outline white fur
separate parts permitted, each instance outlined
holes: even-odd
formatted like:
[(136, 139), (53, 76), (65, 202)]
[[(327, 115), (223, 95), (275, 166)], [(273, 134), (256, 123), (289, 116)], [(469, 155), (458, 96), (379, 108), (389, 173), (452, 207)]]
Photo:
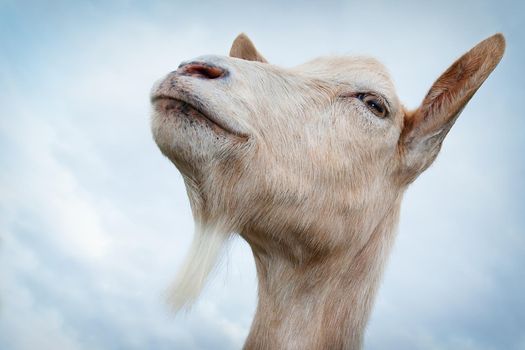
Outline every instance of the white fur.
[[(196, 298), (231, 233), (239, 233), (252, 247), (259, 280), (259, 301), (256, 314), (245, 347), (251, 349), (358, 349), (362, 343), (363, 334), (385, 262), (394, 239), (402, 197), (408, 185), (433, 162), (448, 131), (465, 105), (501, 59), (505, 45), (502, 35), (496, 35), (482, 42), (452, 65), (435, 83), (417, 111), (407, 111), (401, 104), (385, 68), (376, 60), (364, 57), (328, 57), (317, 59), (292, 69), (284, 69), (267, 63), (246, 36), (241, 35), (234, 43), (231, 57), (203, 56), (183, 65), (157, 85), (152, 94), (154, 105), (152, 131), (159, 148), (176, 165), (183, 175), (195, 219), (198, 224), (192, 247), (172, 292), (172, 303), (177, 310)], [(383, 101), (390, 113), (381, 115), (361, 97), (364, 93), (378, 105)]]
[(168, 295), (169, 303), (176, 312), (184, 307), (189, 307), (194, 300), (198, 297), (209, 275), (213, 270), (230, 237), (229, 233), (212, 226), (196, 224), (193, 240), (188, 254), (185, 258), (184, 262), (177, 274), (177, 278), (170, 289)]

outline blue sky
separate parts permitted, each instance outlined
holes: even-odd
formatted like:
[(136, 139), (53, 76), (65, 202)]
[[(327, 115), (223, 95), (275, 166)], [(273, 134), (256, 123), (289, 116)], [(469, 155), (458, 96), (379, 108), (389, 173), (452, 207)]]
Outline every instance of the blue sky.
[(226, 54), (234, 37), (241, 31), (248, 33), (269, 61), (289, 68), (322, 54), (369, 54), (382, 60), (391, 71), (401, 99), (410, 107), (416, 107), (432, 83), (452, 61), (482, 39), (498, 31), (507, 37), (507, 51), (500, 65), (467, 106), (445, 142), (437, 162), (408, 190), (403, 205), (399, 233), (366, 334), (365, 349), (525, 349), (525, 156), (525, 121), (523, 117), (525, 44), (525, 6), (513, 1), (417, 2), (290, 1), (250, 2), (104, 1), (66, 1), (44, 2), (0, 1), (0, 349), (233, 349), (241, 346), (249, 328), (256, 302), (256, 278), (250, 251), (244, 242), (236, 240), (194, 308), (185, 314), (173, 316), (164, 302), (166, 287), (170, 284), (189, 246), (194, 227), (180, 174), (159, 152), (150, 135), (148, 94), (153, 82), (185, 60), (204, 54)]

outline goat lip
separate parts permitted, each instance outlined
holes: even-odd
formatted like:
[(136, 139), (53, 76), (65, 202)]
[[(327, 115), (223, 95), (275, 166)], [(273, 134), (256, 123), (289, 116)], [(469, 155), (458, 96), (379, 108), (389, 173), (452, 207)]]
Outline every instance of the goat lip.
[(242, 132), (235, 130), (229, 126), (225, 126), (223, 122), (218, 121), (211, 113), (203, 112), (204, 108), (200, 108), (201, 104), (197, 102), (190, 101), (178, 97), (161, 94), (152, 96), (151, 101), (152, 104), (155, 105), (160, 101), (165, 100), (172, 101), (184, 105), (188, 106), (198, 113), (198, 116), (204, 119), (211, 124), (213, 130), (217, 128), (223, 132), (232, 136), (242, 141), (246, 141), (249, 137), (248, 135)]

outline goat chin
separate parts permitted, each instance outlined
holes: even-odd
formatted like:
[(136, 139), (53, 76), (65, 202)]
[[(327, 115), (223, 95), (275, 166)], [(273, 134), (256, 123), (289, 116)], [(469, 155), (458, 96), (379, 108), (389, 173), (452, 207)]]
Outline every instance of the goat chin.
[(196, 223), (194, 237), (189, 251), (175, 281), (168, 291), (168, 302), (175, 312), (179, 311), (184, 308), (189, 308), (199, 295), (205, 284), (211, 272), (213, 271), (226, 247), (231, 235), (230, 231), (222, 228), (218, 225), (209, 225)]

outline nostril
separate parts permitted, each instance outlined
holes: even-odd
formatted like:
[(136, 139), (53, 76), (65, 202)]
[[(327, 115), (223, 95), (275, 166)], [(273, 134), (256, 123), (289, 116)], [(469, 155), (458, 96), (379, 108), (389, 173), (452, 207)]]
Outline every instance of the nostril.
[(188, 63), (180, 68), (180, 73), (184, 75), (188, 75), (198, 77), (210, 79), (215, 79), (220, 77), (225, 74), (225, 70), (221, 68), (203, 63)]

